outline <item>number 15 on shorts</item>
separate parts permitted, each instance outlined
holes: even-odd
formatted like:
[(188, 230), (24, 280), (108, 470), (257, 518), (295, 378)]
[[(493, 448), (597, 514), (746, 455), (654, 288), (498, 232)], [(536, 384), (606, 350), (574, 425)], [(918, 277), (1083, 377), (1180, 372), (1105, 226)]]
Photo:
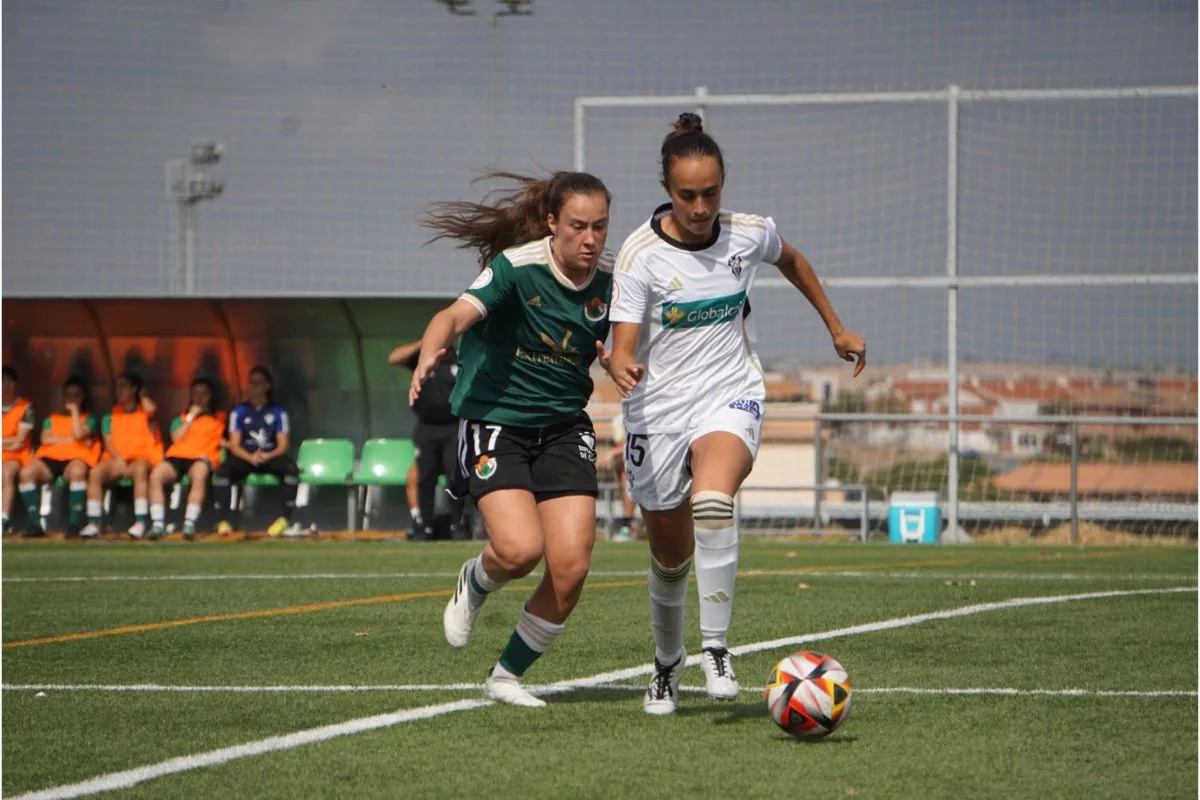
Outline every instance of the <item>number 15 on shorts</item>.
[(631, 433), (626, 435), (625, 444), (625, 451), (624, 455), (627, 463), (634, 467), (641, 467), (645, 458), (646, 452), (645, 448), (648, 441), (648, 435)]

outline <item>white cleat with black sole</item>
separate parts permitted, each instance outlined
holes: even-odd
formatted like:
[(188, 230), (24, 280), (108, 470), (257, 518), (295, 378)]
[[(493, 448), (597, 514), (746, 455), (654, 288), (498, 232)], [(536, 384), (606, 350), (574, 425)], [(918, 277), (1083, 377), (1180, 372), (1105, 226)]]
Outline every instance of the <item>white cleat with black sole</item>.
[(495, 676), (489, 672), (488, 680), (484, 683), (483, 692), (485, 698), (492, 701), (521, 707), (532, 708), (544, 707), (546, 703), (523, 688), (517, 678)]
[(668, 715), (674, 713), (678, 707), (679, 687), (686, 658), (682, 652), (673, 663), (665, 665), (655, 658), (655, 672), (649, 683), (643, 699), (643, 711), (649, 715)]
[(469, 641), (482, 604), (473, 605), (469, 585), (469, 573), (473, 566), (474, 558), (465, 563), (460, 571), (454, 594), (446, 606), (443, 617), (444, 632), (447, 643), (456, 648), (465, 647)]
[(701, 665), (705, 678), (707, 694), (711, 699), (720, 700), (734, 700), (739, 696), (740, 688), (732, 666), (732, 657), (727, 649), (722, 647), (703, 649), (701, 655)]

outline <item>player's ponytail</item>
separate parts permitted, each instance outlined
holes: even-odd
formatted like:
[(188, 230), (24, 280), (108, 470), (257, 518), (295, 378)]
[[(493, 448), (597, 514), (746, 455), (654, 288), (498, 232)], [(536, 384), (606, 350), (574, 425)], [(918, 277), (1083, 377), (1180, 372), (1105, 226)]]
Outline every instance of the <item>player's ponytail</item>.
[(674, 161), (679, 158), (712, 156), (716, 159), (720, 167), (722, 178), (725, 174), (725, 166), (721, 149), (712, 137), (704, 131), (702, 119), (696, 113), (686, 112), (679, 115), (673, 124), (673, 130), (664, 138), (661, 149), (662, 186), (669, 190), (670, 169)]
[(433, 203), (419, 224), (437, 232), (426, 244), (443, 238), (460, 241), (459, 248), (478, 250), (481, 267), (487, 265), (505, 249), (550, 235), (547, 219), (550, 215), (557, 217), (566, 198), (574, 194), (603, 194), (610, 203), (611, 197), (603, 182), (588, 173), (560, 171), (548, 177), (538, 178), (506, 172), (488, 172), (475, 180), (500, 179), (518, 183), (517, 188), (506, 191), (496, 189), (486, 197), (484, 203), (449, 201)]

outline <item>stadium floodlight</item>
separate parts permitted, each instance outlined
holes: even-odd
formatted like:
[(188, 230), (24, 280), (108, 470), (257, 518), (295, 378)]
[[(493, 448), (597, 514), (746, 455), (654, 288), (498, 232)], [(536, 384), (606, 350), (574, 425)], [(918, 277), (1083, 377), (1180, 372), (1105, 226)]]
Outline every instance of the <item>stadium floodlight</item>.
[(219, 164), (224, 154), (223, 147), (217, 142), (206, 140), (196, 140), (191, 143), (187, 158), (168, 160), (165, 165), (167, 199), (175, 204), (179, 217), (175, 290), (189, 296), (195, 292), (195, 267), (196, 237), (195, 206), (202, 201), (215, 199), (224, 193), (224, 182), (211, 178), (202, 168)]
[(220, 144), (212, 141), (199, 140), (193, 142), (190, 147), (190, 160), (193, 166), (209, 166), (217, 164), (221, 160), (223, 153), (223, 149)]
[(498, 16), (531, 16), (534, 12), (534, 5), (533, 0), (497, 0), (498, 3), (506, 7), (506, 10), (495, 12)]
[(473, 16), (477, 15), (477, 11), (471, 6), (471, 0), (435, 0), (440, 4), (444, 5), (451, 14), (457, 16)]

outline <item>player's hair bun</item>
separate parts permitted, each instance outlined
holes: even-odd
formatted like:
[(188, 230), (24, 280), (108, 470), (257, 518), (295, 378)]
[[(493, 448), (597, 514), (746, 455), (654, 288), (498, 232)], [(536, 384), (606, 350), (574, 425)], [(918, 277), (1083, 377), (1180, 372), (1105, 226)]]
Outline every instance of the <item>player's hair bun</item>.
[(703, 133), (703, 124), (702, 120), (697, 114), (690, 112), (683, 112), (674, 123), (674, 135), (682, 135), (690, 133)]

